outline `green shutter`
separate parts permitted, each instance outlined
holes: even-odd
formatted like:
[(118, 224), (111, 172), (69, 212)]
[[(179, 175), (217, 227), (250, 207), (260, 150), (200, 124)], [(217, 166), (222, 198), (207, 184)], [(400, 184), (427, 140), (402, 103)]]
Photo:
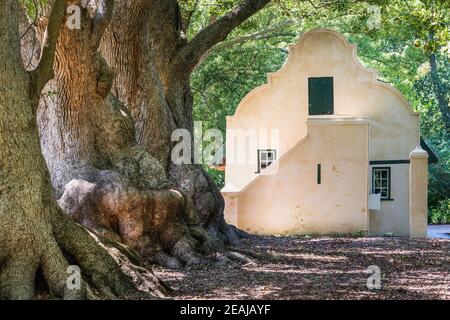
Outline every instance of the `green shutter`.
[(308, 79), (308, 85), (309, 107), (309, 115), (325, 115), (334, 113), (334, 107), (333, 84), (333, 77), (314, 77)]

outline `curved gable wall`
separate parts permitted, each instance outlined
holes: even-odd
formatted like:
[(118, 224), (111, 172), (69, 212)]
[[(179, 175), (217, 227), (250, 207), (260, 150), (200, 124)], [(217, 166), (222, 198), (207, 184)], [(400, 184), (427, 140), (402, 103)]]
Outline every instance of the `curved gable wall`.
[[(227, 118), (227, 129), (279, 129), (279, 157), (307, 135), (306, 119), (308, 115), (308, 77), (334, 77), (334, 115), (370, 116), (370, 160), (387, 160), (408, 159), (409, 152), (419, 144), (419, 120), (406, 101), (397, 90), (376, 80), (376, 73), (372, 70), (364, 68), (356, 58), (356, 46), (349, 44), (343, 36), (334, 31), (318, 29), (305, 33), (294, 46), (290, 46), (290, 54), (285, 64), (278, 72), (268, 75), (268, 83), (251, 91), (240, 103), (234, 115)], [(248, 166), (227, 164), (226, 179), (239, 189), (255, 177), (255, 158)], [(227, 131), (227, 163), (229, 156), (233, 156), (233, 139), (229, 139)], [(258, 148), (266, 148), (265, 142), (259, 142)], [(249, 153), (249, 157), (256, 157), (256, 154)]]

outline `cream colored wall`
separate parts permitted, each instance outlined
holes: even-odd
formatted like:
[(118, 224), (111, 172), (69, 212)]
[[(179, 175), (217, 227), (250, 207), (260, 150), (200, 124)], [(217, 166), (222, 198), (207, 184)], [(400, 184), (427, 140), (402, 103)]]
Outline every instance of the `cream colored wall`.
[(376, 165), (371, 165), (369, 169), (369, 191), (371, 190), (372, 174), (372, 167), (391, 167), (391, 198), (395, 200), (381, 200), (381, 211), (376, 211), (370, 210), (370, 216), (369, 234), (374, 235), (390, 234), (402, 236), (409, 236), (409, 163), (404, 164)]
[[(259, 175), (255, 173), (257, 166), (257, 149), (273, 148), (270, 142), (259, 141), (248, 147), (247, 164), (234, 163), (236, 142), (230, 135), (231, 129), (252, 130), (279, 130), (279, 143), (276, 147), (279, 157), (307, 135), (306, 119), (308, 115), (308, 77), (323, 77), (328, 76), (334, 78), (334, 116), (366, 116), (370, 117), (369, 160), (407, 160), (411, 151), (419, 144), (419, 118), (396, 89), (376, 80), (376, 73), (361, 66), (356, 57), (356, 47), (350, 44), (337, 32), (326, 30), (313, 30), (303, 35), (295, 46), (291, 46), (289, 57), (282, 69), (275, 73), (269, 75), (267, 84), (252, 91), (242, 100), (233, 116), (227, 118), (227, 164), (225, 176), (225, 185), (236, 191), (242, 190)], [(409, 176), (405, 174), (405, 168), (394, 164), (391, 171), (395, 180), (395, 201), (383, 201), (382, 210), (378, 216), (371, 214), (371, 232), (382, 233), (387, 229), (403, 234), (409, 227), (402, 224), (409, 209)], [(402, 226), (389, 228), (390, 224), (399, 222)], [(239, 215), (242, 207), (239, 201)], [(237, 135), (242, 138), (245, 134), (241, 133)], [(297, 154), (301, 159), (305, 155)], [(284, 201), (290, 201), (287, 197)]]
[[(308, 138), (280, 160), (279, 167), (277, 174), (260, 176), (255, 182), (239, 195), (239, 213), (237, 217), (237, 226), (249, 232), (263, 234), (331, 233), (331, 232), (352, 233), (367, 229), (367, 200), (368, 140), (368, 125), (364, 123), (344, 124), (329, 123), (311, 124), (308, 130)], [(321, 184), (317, 184), (317, 166), (321, 163)]]
[[(419, 119), (417, 114), (413, 113), (407, 103), (396, 90), (376, 80), (376, 73), (362, 67), (354, 56), (356, 49), (353, 45), (348, 44), (342, 36), (332, 31), (313, 30), (301, 37), (297, 45), (290, 47), (289, 57), (284, 67), (276, 73), (268, 75), (268, 84), (255, 89), (246, 96), (239, 105), (234, 116), (227, 117), (227, 163), (226, 180), (239, 189), (255, 178), (256, 151), (251, 149), (248, 155), (250, 163), (246, 165), (240, 164), (233, 164), (235, 140), (229, 135), (228, 130), (237, 128), (244, 131), (264, 129), (271, 130), (279, 130), (279, 156), (285, 152), (306, 135), (306, 125), (304, 120), (308, 115), (308, 77), (330, 76), (334, 78), (334, 109), (336, 115), (363, 115), (371, 117), (371, 133), (370, 160), (379, 160), (408, 159), (409, 154), (419, 143)], [(256, 148), (265, 149), (268, 144), (261, 141)]]

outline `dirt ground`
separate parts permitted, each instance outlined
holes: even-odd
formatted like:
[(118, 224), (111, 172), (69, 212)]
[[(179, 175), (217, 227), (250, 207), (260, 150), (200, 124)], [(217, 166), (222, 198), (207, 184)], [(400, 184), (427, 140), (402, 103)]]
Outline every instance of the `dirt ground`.
[[(245, 250), (253, 250), (261, 254), (256, 258), (251, 258), (256, 262), (237, 266), (201, 266), (179, 271), (157, 268), (155, 273), (176, 290), (172, 296), (176, 299), (450, 299), (450, 240), (438, 239), (429, 239), (411, 240), (407, 238), (319, 237), (294, 237), (252, 236), (244, 240), (241, 248)], [(367, 281), (371, 274), (366, 272), (367, 268), (374, 265), (381, 269), (381, 289), (368, 290)]]

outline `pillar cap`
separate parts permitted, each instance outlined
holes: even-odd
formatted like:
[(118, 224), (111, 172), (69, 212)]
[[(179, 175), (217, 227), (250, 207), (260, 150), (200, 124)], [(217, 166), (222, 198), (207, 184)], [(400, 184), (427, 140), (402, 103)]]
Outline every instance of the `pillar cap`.
[(235, 196), (239, 195), (239, 192), (240, 190), (232, 184), (230, 183), (228, 184), (227, 184), (221, 189), (221, 193), (224, 194), (226, 194), (230, 196)]
[(409, 156), (410, 159), (414, 158), (418, 158), (427, 159), (429, 158), (428, 152), (423, 149), (419, 146), (418, 146), (413, 150), (412, 150)]

